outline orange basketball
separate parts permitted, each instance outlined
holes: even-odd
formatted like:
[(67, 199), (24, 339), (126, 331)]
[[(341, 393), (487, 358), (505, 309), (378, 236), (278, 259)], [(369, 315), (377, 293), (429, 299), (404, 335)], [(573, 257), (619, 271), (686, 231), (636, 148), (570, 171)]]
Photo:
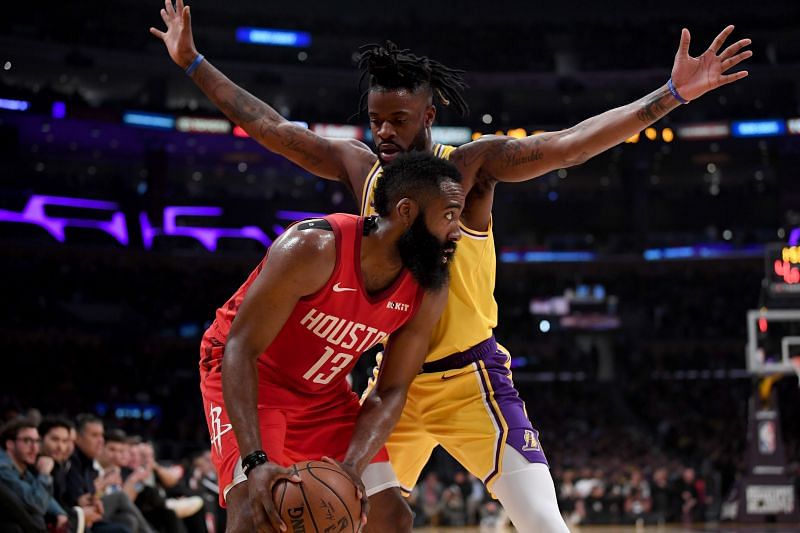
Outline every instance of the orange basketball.
[(357, 496), (357, 488), (346, 473), (336, 465), (319, 461), (305, 461), (296, 464), (291, 467), (301, 479), (301, 483), (282, 481), (275, 485), (273, 494), (276, 507), (287, 528), (288, 533), (322, 533), (330, 531), (355, 533), (359, 528), (361, 513), (361, 503)]

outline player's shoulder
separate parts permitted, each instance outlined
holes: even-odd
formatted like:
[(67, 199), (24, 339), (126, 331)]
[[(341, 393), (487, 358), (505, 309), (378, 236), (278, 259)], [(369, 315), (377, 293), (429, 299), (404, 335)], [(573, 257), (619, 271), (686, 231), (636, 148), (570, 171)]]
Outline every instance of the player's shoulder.
[(271, 254), (276, 252), (300, 261), (306, 261), (313, 263), (323, 262), (335, 256), (336, 246), (336, 236), (331, 222), (324, 218), (305, 220), (291, 226), (276, 240), (271, 248)]

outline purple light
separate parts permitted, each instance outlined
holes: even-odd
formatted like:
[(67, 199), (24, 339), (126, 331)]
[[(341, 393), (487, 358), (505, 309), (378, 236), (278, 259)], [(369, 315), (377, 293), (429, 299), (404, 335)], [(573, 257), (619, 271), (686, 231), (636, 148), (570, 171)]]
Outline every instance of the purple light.
[(788, 244), (790, 246), (797, 246), (800, 242), (800, 228), (796, 228), (792, 229), (789, 235)]
[(299, 211), (289, 210), (277, 210), (276, 213), (276, 217), (280, 219), (292, 221), (296, 221), (311, 218), (321, 218), (325, 216), (325, 214), (316, 212)]
[[(207, 228), (183, 226), (178, 226), (176, 220), (178, 216), (201, 216), (216, 217), (223, 214), (223, 209), (219, 207), (168, 206), (164, 210), (163, 235), (186, 236), (196, 239), (208, 250), (212, 252), (216, 251), (220, 238), (245, 238), (255, 240), (268, 247), (272, 241), (261, 229), (255, 226), (246, 226), (237, 229), (231, 228)], [(143, 225), (143, 236), (146, 231)], [(152, 244), (152, 233), (149, 239)]]
[[(51, 196), (34, 195), (29, 198), (27, 205), (21, 213), (4, 210), (0, 210), (0, 221), (35, 224), (45, 229), (59, 242), (65, 242), (65, 227), (73, 227), (94, 228), (102, 231), (110, 235), (123, 245), (128, 246), (129, 240), (124, 212), (118, 211), (118, 203), (93, 200)], [(65, 217), (51, 217), (44, 212), (47, 205), (114, 211), (110, 220), (106, 221)]]
[(150, 223), (146, 213), (144, 212), (140, 212), (139, 217), (143, 243), (145, 249), (150, 250), (152, 247), (153, 238), (157, 235), (161, 235), (163, 232), (159, 229), (153, 227)]
[(57, 119), (61, 119), (65, 118), (66, 114), (66, 106), (65, 102), (56, 101), (52, 104), (52, 108), (51, 115), (52, 113), (52, 118)]

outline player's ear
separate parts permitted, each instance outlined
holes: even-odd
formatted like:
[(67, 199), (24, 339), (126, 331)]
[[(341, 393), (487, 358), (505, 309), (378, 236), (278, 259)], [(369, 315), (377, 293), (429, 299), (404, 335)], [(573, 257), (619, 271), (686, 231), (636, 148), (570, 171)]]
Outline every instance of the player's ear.
[(419, 205), (413, 200), (409, 198), (403, 198), (397, 203), (395, 208), (398, 219), (406, 228), (409, 228), (413, 223), (419, 212)]
[(424, 115), (424, 123), (426, 128), (430, 128), (435, 120), (436, 114), (436, 109), (435, 105), (431, 104), (427, 108)]

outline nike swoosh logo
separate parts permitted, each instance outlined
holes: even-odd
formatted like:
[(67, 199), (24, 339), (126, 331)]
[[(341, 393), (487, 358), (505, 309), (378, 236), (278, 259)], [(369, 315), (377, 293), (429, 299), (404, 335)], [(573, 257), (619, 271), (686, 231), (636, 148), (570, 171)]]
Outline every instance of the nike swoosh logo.
[(354, 288), (342, 287), (341, 288), (340, 283), (337, 282), (332, 288), (334, 292), (344, 292), (355, 291), (358, 289)]

